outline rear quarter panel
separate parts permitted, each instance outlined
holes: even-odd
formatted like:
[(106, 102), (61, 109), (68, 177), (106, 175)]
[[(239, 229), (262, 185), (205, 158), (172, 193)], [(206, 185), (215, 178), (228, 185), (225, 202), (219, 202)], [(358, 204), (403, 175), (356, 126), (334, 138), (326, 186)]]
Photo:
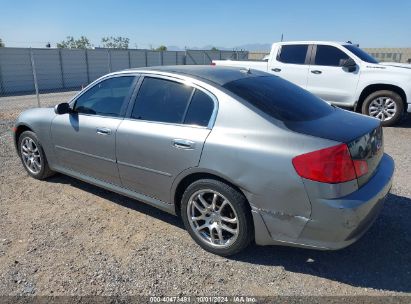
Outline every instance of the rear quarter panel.
[(301, 178), (296, 172), (292, 164), (292, 158), (297, 155), (335, 145), (334, 141), (318, 138), (289, 131), (280, 122), (274, 123), (259, 113), (252, 111), (248, 107), (225, 94), (219, 97), (219, 110), (214, 127), (206, 141), (200, 162), (199, 167), (217, 172), (242, 190), (254, 210), (258, 210), (262, 215), (271, 233), (274, 239), (292, 240), (298, 237), (311, 214), (311, 206)]

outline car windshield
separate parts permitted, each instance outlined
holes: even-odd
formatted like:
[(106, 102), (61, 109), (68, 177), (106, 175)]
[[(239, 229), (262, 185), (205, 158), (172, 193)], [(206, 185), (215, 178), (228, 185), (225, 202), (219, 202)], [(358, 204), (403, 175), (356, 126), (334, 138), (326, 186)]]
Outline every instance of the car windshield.
[(295, 85), (276, 76), (261, 76), (259, 77), (250, 77), (237, 80), (226, 83), (223, 87), (248, 102), (255, 107), (274, 118), (283, 121), (304, 121), (313, 120), (331, 114), (335, 109), (324, 101), (310, 93)]
[(370, 63), (378, 64), (379, 63), (376, 59), (366, 52), (359, 48), (353, 45), (343, 45), (343, 47), (347, 49), (363, 61)]

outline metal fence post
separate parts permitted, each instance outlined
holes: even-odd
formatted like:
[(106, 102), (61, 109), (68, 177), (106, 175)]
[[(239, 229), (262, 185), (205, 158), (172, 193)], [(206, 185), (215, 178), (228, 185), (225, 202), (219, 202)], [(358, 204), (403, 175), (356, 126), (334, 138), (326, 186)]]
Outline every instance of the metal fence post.
[[(3, 82), (2, 74), (2, 70), (1, 65), (0, 63), (0, 94), (2, 94), (2, 95), (6, 93), (5, 90)], [(0, 58), (1, 56), (1, 51), (0, 53)], [(0, 62), (1, 64), (1, 59)]]
[(65, 88), (64, 73), (63, 63), (62, 60), (62, 56), (61, 52), (62, 52), (61, 48), (57, 51), (59, 52), (59, 56), (60, 70), (61, 74), (62, 86), (63, 90)]
[(163, 51), (160, 51), (159, 56), (160, 54), (160, 64), (162, 67), (163, 63)]
[(148, 65), (148, 61), (147, 50), (144, 50), (145, 60), (145, 67), (149, 66)]
[(39, 94), (39, 90), (38, 85), (36, 71), (35, 67), (35, 63), (32, 49), (30, 47), (30, 57), (32, 70), (34, 85), (37, 99), (38, 107), (41, 107)]
[(111, 59), (111, 54), (110, 50), (107, 50), (107, 53), (108, 57), (107, 55), (108, 65), (108, 70), (110, 74), (112, 70)]
[(175, 53), (176, 55), (176, 59), (175, 57), (176, 61), (176, 65), (178, 65), (178, 51), (176, 51)]
[(88, 52), (86, 48), (85, 50), (85, 60), (86, 66), (87, 80), (88, 85), (90, 82), (89, 67)]
[(130, 69), (131, 67), (131, 59), (130, 50), (126, 51), (128, 52), (128, 65)]
[[(204, 51), (204, 55), (208, 58), (209, 62), (208, 64), (211, 64), (212, 63), (212, 59), (207, 52), (208, 51)], [(206, 59), (205, 57), (204, 61)], [(206, 64), (206, 62), (203, 63)]]

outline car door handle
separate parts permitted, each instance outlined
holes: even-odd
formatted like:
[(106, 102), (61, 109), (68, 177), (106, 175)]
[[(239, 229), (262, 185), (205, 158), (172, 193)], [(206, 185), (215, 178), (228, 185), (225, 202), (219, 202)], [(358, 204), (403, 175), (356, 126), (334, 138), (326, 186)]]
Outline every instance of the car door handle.
[(111, 133), (111, 129), (105, 128), (97, 128), (97, 129), (96, 133), (100, 135), (110, 135)]
[(180, 149), (193, 149), (195, 146), (195, 142), (189, 140), (183, 139), (174, 139), (173, 142), (172, 141), (174, 147)]
[(281, 69), (279, 68), (274, 68), (270, 70), (273, 70), (271, 71), (277, 72), (281, 72)]
[(312, 70), (311, 73), (316, 74), (320, 74), (323, 72), (319, 70)]

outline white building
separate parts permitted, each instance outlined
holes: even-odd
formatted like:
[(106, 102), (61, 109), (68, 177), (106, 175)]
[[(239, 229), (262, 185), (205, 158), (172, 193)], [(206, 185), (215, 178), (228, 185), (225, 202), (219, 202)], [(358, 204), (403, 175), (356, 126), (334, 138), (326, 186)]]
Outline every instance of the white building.
[(364, 48), (364, 50), (370, 54), (378, 60), (382, 62), (392, 62), (411, 63), (411, 48)]

